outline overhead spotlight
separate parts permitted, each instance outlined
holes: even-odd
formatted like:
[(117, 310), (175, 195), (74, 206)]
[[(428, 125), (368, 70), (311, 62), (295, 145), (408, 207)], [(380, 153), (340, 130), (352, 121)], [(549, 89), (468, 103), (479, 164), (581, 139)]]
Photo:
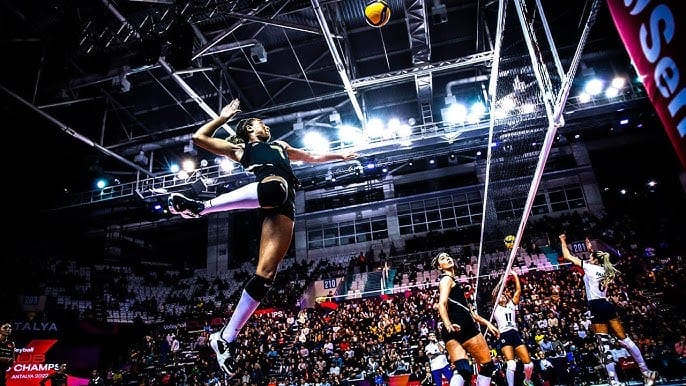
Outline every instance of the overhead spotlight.
[(597, 78), (592, 78), (585, 83), (584, 87), (584, 91), (592, 96), (600, 94), (603, 91), (604, 83), (601, 79)]
[(303, 143), (306, 148), (311, 150), (317, 153), (325, 153), (329, 151), (330, 147), (328, 140), (322, 135), (316, 131), (309, 131), (304, 135), (303, 139)]
[(590, 94), (586, 92), (583, 92), (578, 95), (579, 102), (584, 103), (589, 103), (592, 97), (591, 94)]
[(401, 124), (397, 129), (397, 133), (398, 137), (403, 138), (407, 138), (411, 136), (412, 132), (410, 125), (405, 124)]
[(619, 91), (617, 88), (613, 87), (609, 87), (605, 90), (605, 94), (606, 98), (610, 99), (618, 96), (619, 95)]
[(263, 45), (261, 44), (256, 44), (250, 48), (250, 55), (252, 60), (254, 64), (266, 63), (267, 61), (267, 53)]
[(193, 172), (196, 168), (196, 165), (194, 160), (190, 159), (185, 159), (187, 160), (183, 160), (181, 167), (182, 170), (188, 173), (189, 173)]
[(441, 110), (441, 113), (444, 121), (448, 122), (450, 124), (459, 124), (464, 123), (468, 115), (468, 111), (466, 107), (462, 104), (458, 103), (454, 103)]
[(626, 79), (623, 77), (620, 76), (613, 78), (611, 82), (611, 86), (617, 89), (621, 89), (625, 86), (626, 82)]
[(371, 118), (373, 119), (368, 120), (365, 126), (365, 132), (369, 138), (373, 139), (377, 139), (383, 136), (384, 127), (384, 123), (380, 119), (376, 118)]
[(103, 178), (100, 178), (96, 180), (95, 184), (98, 189), (103, 189), (108, 186), (108, 182), (107, 179)]
[(457, 157), (455, 153), (451, 152), (449, 155), (448, 160), (449, 160), (449, 164), (451, 164), (453, 165), (458, 163), (458, 161)]

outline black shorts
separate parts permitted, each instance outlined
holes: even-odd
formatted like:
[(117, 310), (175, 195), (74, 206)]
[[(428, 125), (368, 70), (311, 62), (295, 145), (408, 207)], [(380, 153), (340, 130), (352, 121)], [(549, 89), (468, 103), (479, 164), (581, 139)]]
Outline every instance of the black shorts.
[(258, 210), (262, 218), (270, 216), (276, 214), (281, 214), (289, 218), (294, 222), (295, 216), (295, 190), (293, 187), (289, 186), (288, 196), (286, 202), (278, 207), (266, 209), (260, 207)]
[(455, 340), (462, 344), (466, 341), (481, 333), (476, 323), (470, 318), (459, 321), (453, 319), (453, 323), (457, 323), (461, 327), (459, 331), (447, 331), (444, 326), (442, 326), (441, 335), (443, 341), (446, 342), (450, 340)]
[(524, 344), (523, 340), (519, 331), (512, 329), (514, 330), (509, 330), (500, 334), (499, 342), (501, 347), (508, 346), (517, 347)]
[(618, 318), (617, 312), (615, 306), (610, 302), (606, 299), (596, 299), (588, 302), (590, 313), (591, 311), (591, 320), (593, 324), (607, 323), (609, 320)]

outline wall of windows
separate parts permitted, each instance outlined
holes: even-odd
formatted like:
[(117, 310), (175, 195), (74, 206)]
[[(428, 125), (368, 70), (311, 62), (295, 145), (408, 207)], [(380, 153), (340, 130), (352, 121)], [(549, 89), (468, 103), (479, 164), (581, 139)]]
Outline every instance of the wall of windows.
[(481, 194), (477, 191), (469, 191), (442, 197), (414, 201), (397, 205), (399, 229), (400, 235), (404, 235), (432, 231), (438, 231), (476, 224), (480, 224), (482, 208)]
[[(568, 185), (570, 184), (548, 189), (543, 192), (537, 194), (532, 207), (531, 215), (541, 215), (550, 213), (583, 208), (587, 208), (587, 204), (581, 184)], [(518, 196), (496, 202), (495, 206), (498, 219), (502, 220), (509, 219), (520, 218), (526, 202), (526, 196)]]
[(388, 239), (388, 228), (385, 216), (378, 216), (366, 219), (359, 219), (352, 221), (308, 227), (307, 234), (308, 250), (313, 250), (337, 246), (341, 246), (359, 243), (363, 243), (374, 240)]
[[(399, 231), (400, 236), (431, 232), (436, 232), (467, 227), (481, 224), (483, 206), (480, 191), (472, 190), (444, 196), (418, 200), (396, 204)], [(363, 243), (375, 240), (387, 239), (389, 234), (387, 221), (385, 215), (376, 217), (307, 227), (308, 250), (312, 250)], [(532, 209), (532, 215), (539, 215), (588, 207), (580, 184), (568, 184), (548, 189), (536, 195)], [(526, 200), (524, 194), (499, 200), (495, 204), (498, 220), (515, 219), (521, 216)]]

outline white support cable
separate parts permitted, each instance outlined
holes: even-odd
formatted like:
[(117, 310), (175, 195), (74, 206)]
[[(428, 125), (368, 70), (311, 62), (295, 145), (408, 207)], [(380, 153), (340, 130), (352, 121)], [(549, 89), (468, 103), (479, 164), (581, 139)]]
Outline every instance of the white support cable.
[[(499, 0), (495, 48), (493, 52), (493, 61), (489, 83), (490, 103), (490, 107), (492, 110), (496, 103), (496, 90), (498, 79), (500, 56), (505, 24), (507, 0)], [(492, 149), (491, 144), (493, 140), (493, 132), (495, 121), (495, 115), (491, 109), (489, 121), (488, 145), (487, 152), (483, 202), (482, 217), (477, 262), (477, 272), (479, 272), (483, 253), (484, 236), (485, 230), (486, 215), (488, 204), (488, 188), (490, 177), (490, 163), (492, 155)], [(477, 277), (474, 294), (478, 293), (478, 286), (479, 282)]]
[[(571, 84), (571, 80), (578, 64), (573, 62), (568, 75), (558, 97), (555, 101), (550, 101), (550, 96), (547, 92), (543, 78), (548, 75), (543, 63), (538, 63), (535, 49), (519, 0), (515, 0), (521, 26), (524, 33), (533, 67), (543, 98), (549, 122), (548, 127), (531, 184), (529, 190), (521, 219), (515, 237), (515, 242), (508, 259), (495, 300), (494, 306), (489, 317), (490, 322), (493, 318), (498, 300), (502, 295), (506, 282), (506, 278), (511, 269), (526, 226), (545, 167), (553, 143), (558, 129), (562, 112)], [(587, 22), (576, 55), (577, 59), (587, 38), (589, 26)], [(594, 6), (589, 16), (589, 23), (595, 18), (595, 12), (598, 0), (595, 0)], [(554, 43), (546, 28), (546, 34), (553, 49)], [(561, 67), (556, 61), (556, 67), (561, 71)], [(543, 23), (547, 25), (544, 16)], [(539, 7), (540, 1), (536, 0)]]
[[(523, 234), (531, 209), (533, 205), (540, 182), (542, 178), (546, 162), (557, 132), (557, 126), (554, 122), (550, 121), (540, 154), (538, 160), (537, 165), (527, 197), (522, 216), (515, 238), (515, 246), (517, 246)], [(510, 256), (504, 276), (508, 273), (511, 268), (517, 250), (513, 247)], [(505, 282), (504, 280), (498, 292), (496, 299), (499, 299), (503, 291)], [(488, 320), (492, 320), (495, 309), (495, 305)]]
[(536, 42), (534, 42), (535, 37), (528, 24), (524, 12), (522, 4), (526, 0), (514, 0), (514, 2), (517, 12), (522, 30), (531, 60), (532, 68), (542, 93), (542, 97), (548, 119), (552, 122), (553, 118), (552, 105), (554, 101), (552, 101), (553, 96), (551, 95), (552, 87), (550, 84), (550, 78), (545, 67), (540, 67), (542, 64), (537, 62), (538, 54)]
[[(497, 305), (497, 300), (501, 297), (505, 287), (506, 281), (505, 279), (510, 271), (518, 249), (542, 177), (548, 157), (558, 129), (562, 124), (560, 120), (563, 108), (567, 98), (572, 79), (578, 65), (578, 59), (585, 43), (590, 29), (589, 23), (593, 23), (597, 9), (598, 4), (598, 0), (595, 0), (575, 55), (575, 61), (571, 64), (569, 72), (561, 89), (554, 106), (551, 106), (549, 111), (548, 99), (544, 98), (549, 120), (547, 132), (542, 147), (524, 208), (522, 216), (515, 238), (514, 246), (510, 253), (507, 265), (500, 283), (500, 287), (495, 298), (495, 303), (488, 320), (492, 321)], [(541, 91), (545, 93), (544, 87), (537, 69), (536, 57), (534, 53), (533, 47), (527, 38), (527, 42), (532, 62)], [(522, 26), (524, 30), (526, 25), (519, 3), (516, 3)]]
[(540, 0), (536, 0), (536, 6), (537, 6), (542, 23), (545, 34), (551, 49), (551, 53), (553, 57), (554, 63), (560, 79), (564, 79), (564, 72), (562, 64), (558, 54), (556, 46), (554, 42), (548, 22)]
[(360, 122), (364, 123), (365, 121), (363, 112), (355, 94), (355, 91), (343, 64), (343, 61), (334, 41), (321, 7), (318, 0), (311, 0), (314, 11), (323, 33), (326, 42), (332, 55), (337, 71), (343, 83), (346, 92), (350, 100), (354, 110)]
[(570, 89), (581, 59), (582, 52), (585, 47), (591, 29), (595, 22), (598, 11), (600, 7), (600, 0), (594, 0), (587, 20), (581, 35), (580, 40), (570, 65), (570, 67), (565, 77), (560, 90), (557, 96), (553, 110), (553, 116), (554, 122), (560, 126), (564, 125), (562, 114), (565, 105), (567, 101)]

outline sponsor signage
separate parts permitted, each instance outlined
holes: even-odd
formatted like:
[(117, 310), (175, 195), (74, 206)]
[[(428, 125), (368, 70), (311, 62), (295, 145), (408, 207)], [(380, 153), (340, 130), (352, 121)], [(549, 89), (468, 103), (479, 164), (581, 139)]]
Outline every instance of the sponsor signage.
[(686, 87), (686, 56), (684, 52), (686, 45), (686, 35), (684, 19), (685, 0), (607, 0), (614, 23), (625, 46), (636, 70), (674, 148), (683, 168), (686, 169)]

